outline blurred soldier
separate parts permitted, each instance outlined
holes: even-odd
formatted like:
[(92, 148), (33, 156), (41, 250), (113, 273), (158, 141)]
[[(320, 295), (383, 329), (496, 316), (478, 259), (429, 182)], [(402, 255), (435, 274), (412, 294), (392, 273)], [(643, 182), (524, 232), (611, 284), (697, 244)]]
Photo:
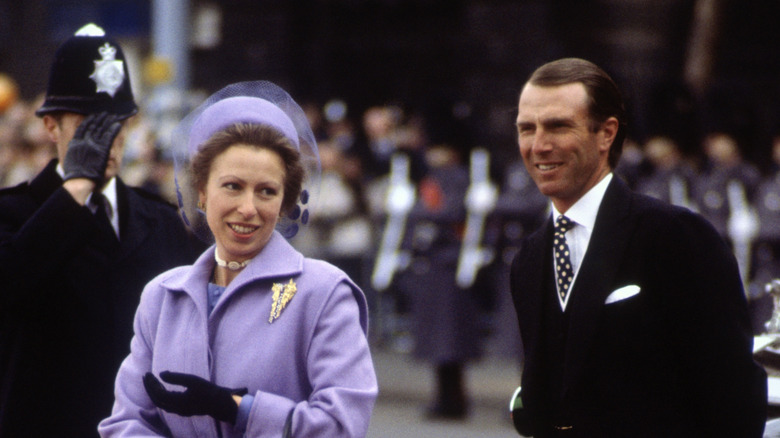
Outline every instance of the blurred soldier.
[(120, 46), (91, 23), (81, 29), (56, 50), (45, 101), (36, 113), (41, 118), (51, 141), (56, 145), (59, 160), (53, 160), (30, 182), (0, 191), (0, 409), (0, 436), (97, 437), (97, 423), (110, 413), (113, 400), (113, 381), (121, 361), (129, 352), (133, 316), (143, 285), (158, 273), (175, 266), (192, 262), (195, 252), (174, 206), (125, 184), (116, 176), (121, 166), (125, 121), (137, 112), (129, 80), (127, 63)]
[(736, 207), (730, 203), (727, 188), (730, 182), (736, 182), (742, 190), (746, 202), (750, 203), (760, 178), (760, 173), (753, 165), (743, 160), (736, 139), (725, 131), (713, 131), (704, 138), (703, 147), (706, 160), (704, 167), (695, 184), (695, 203), (698, 207), (701, 214), (712, 223), (724, 238), (730, 238), (728, 230), (728, 222), (732, 209)]
[(467, 417), (469, 397), (464, 374), (467, 363), (481, 354), (480, 304), (475, 292), (488, 293), (486, 285), (479, 282), (470, 288), (458, 286), (456, 276), (465, 230), (467, 209), (465, 198), (470, 182), (469, 171), (465, 161), (472, 143), (466, 115), (457, 111), (458, 106), (446, 96), (436, 95), (431, 97), (416, 120), (424, 159), (420, 166), (424, 170), (417, 184), (417, 200), (409, 215), (406, 240), (403, 245), (411, 260), (409, 267), (398, 276), (397, 287), (399, 294), (407, 298), (410, 308), (415, 356), (431, 364), (435, 370), (434, 395), (426, 413), (429, 418), (458, 420)]
[(689, 208), (694, 208), (690, 198), (692, 185), (695, 177), (694, 171), (684, 160), (679, 147), (675, 140), (670, 137), (659, 135), (650, 138), (645, 145), (645, 155), (651, 166), (650, 173), (639, 178), (636, 187), (636, 191), (665, 201), (672, 204)]
[(443, 143), (428, 147), (425, 154), (428, 170), (418, 185), (418, 201), (410, 213), (408, 229), (410, 237), (405, 245), (411, 255), (411, 263), (407, 270), (398, 275), (398, 289), (410, 302), (415, 356), (434, 365), (436, 377), (434, 400), (426, 413), (430, 418), (461, 419), (467, 415), (467, 397), (463, 374), (465, 363), (479, 355), (479, 318), (478, 305), (471, 291), (459, 288), (456, 283), (456, 271), (466, 213), (464, 199), (469, 182), (469, 174), (458, 153), (452, 146)]
[(755, 203), (760, 225), (757, 237), (757, 262), (755, 267), (756, 271), (756, 280), (762, 283), (766, 283), (775, 278), (780, 278), (780, 133), (773, 139), (772, 152), (772, 165), (771, 172), (762, 180), (757, 189)]
[(764, 324), (770, 319), (773, 308), (773, 298), (768, 295), (763, 295), (765, 285), (773, 279), (780, 278), (780, 133), (773, 138), (771, 171), (763, 178), (756, 191), (755, 205), (759, 226), (753, 251), (753, 274), (751, 286), (751, 307), (755, 334), (764, 332)]
[(706, 136), (703, 144), (706, 161), (704, 170), (696, 181), (694, 201), (702, 215), (714, 225), (716, 229), (730, 244), (737, 260), (743, 282), (746, 284), (750, 281), (752, 244), (758, 227), (757, 219), (752, 205), (756, 188), (760, 180), (760, 173), (755, 166), (743, 160), (736, 138), (725, 131), (716, 130)]
[(496, 295), (493, 307), (495, 314), (495, 336), (499, 350), (503, 356), (522, 362), (516, 314), (513, 307), (509, 287), (509, 274), (511, 263), (525, 237), (540, 226), (549, 214), (547, 198), (539, 191), (521, 161), (510, 163), (506, 168), (504, 179), (495, 209), (490, 218), (489, 239), (495, 248), (495, 256), (493, 262), (486, 270), (491, 274), (484, 277), (491, 280)]

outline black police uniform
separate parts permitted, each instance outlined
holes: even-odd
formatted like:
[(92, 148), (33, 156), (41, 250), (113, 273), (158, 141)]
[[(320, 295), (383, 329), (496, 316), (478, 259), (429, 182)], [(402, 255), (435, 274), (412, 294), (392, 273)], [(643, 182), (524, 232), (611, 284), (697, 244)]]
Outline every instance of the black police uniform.
[[(128, 188), (118, 177), (116, 181), (119, 238), (102, 228), (88, 207), (80, 205), (62, 186), (63, 180), (57, 172), (55, 159), (30, 182), (0, 191), (0, 368), (0, 437), (80, 437), (97, 436), (97, 423), (111, 413), (115, 375), (121, 361), (129, 352), (133, 316), (143, 287), (155, 275), (174, 266), (191, 263), (197, 251), (174, 206), (137, 189)], [(59, 49), (52, 69), (47, 98), (37, 115), (61, 111), (86, 114), (98, 111), (110, 111), (125, 117), (136, 112), (123, 55), (118, 45), (103, 36), (73, 36)]]

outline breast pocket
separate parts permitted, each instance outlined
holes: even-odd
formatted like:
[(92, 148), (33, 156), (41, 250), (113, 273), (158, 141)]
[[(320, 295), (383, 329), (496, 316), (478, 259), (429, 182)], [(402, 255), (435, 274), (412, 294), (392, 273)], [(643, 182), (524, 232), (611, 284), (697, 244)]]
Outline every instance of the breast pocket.
[(645, 297), (641, 293), (637, 293), (603, 304), (599, 326), (599, 342), (606, 347), (608, 354), (623, 355), (629, 354), (639, 348), (650, 330), (648, 316), (645, 312), (646, 308), (643, 302)]

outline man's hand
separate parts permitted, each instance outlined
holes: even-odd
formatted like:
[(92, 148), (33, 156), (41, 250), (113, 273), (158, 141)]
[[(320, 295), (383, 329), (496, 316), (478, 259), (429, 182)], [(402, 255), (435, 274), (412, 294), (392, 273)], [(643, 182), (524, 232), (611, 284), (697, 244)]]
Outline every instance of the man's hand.
[(165, 371), (159, 373), (163, 381), (171, 384), (183, 386), (187, 389), (183, 392), (168, 391), (152, 373), (146, 373), (143, 378), (143, 383), (147, 393), (155, 405), (166, 411), (183, 416), (208, 415), (220, 421), (235, 424), (238, 408), (238, 404), (233, 395), (242, 396), (247, 393), (247, 388), (231, 389), (218, 386), (195, 375)]
[(103, 112), (88, 115), (76, 129), (73, 139), (69, 142), (68, 149), (63, 162), (64, 177), (65, 181), (76, 178), (87, 178), (95, 182), (98, 186), (102, 185), (112, 144), (122, 127), (119, 116)]

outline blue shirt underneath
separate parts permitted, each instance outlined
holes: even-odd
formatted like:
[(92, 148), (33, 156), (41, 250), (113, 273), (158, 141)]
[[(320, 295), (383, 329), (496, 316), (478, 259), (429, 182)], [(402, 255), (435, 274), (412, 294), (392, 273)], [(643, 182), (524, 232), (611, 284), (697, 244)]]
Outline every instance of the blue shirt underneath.
[(210, 315), (219, 300), (219, 299), (226, 289), (226, 287), (220, 286), (214, 283), (210, 282), (209, 281), (207, 290), (208, 296), (209, 313)]

